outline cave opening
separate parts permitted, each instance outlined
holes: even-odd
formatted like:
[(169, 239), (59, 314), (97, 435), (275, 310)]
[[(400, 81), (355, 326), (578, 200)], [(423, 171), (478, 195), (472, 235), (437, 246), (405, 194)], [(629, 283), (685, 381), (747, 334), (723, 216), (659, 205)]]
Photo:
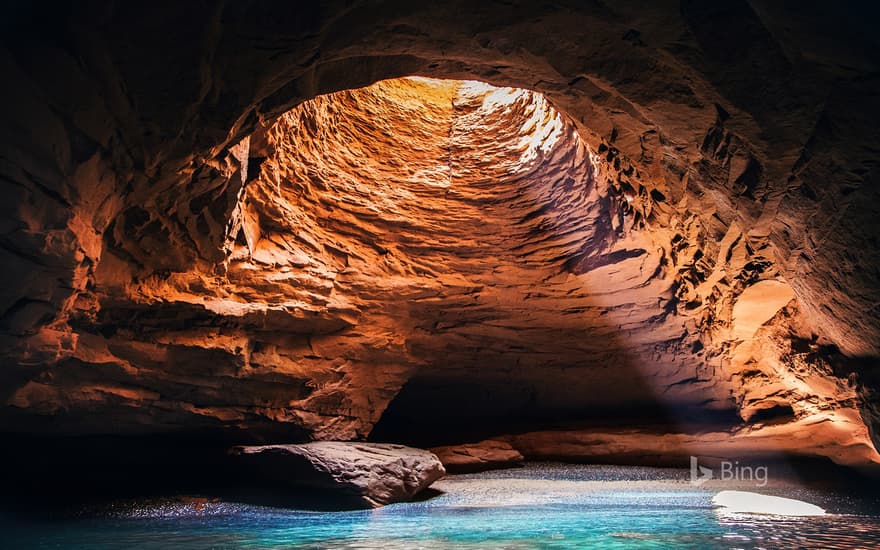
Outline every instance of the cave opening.
[[(851, 3), (705, 2), (425, 2), (385, 1), (145, 3), (30, 2), (5, 11), (0, 62), (6, 80), (0, 105), (0, 211), (0, 437), (8, 448), (0, 468), (0, 520), (7, 545), (206, 546), (326, 546), (597, 545), (724, 546), (728, 540), (797, 540), (801, 546), (863, 546), (876, 535), (876, 485), (859, 476), (880, 469), (878, 203), (877, 62), (868, 15)], [(832, 517), (806, 522), (729, 519), (714, 504), (741, 512), (778, 511), (782, 494), (809, 500), (800, 510)], [(401, 501), (380, 514), (313, 514), (324, 505), (313, 490), (326, 493), (329, 507), (371, 507)], [(17, 521), (19, 515), (62, 516), (65, 508), (77, 518), (55, 524)], [(705, 469), (741, 479), (704, 479)]]
[[(649, 191), (632, 168), (584, 143), (575, 124), (539, 93), (477, 82), (408, 77), (326, 95), (299, 105), (250, 138), (248, 155), (261, 164), (259, 175), (245, 185), (229, 231), (234, 235), (225, 275), (251, 286), (256, 275), (274, 283), (295, 277), (296, 286), (276, 287), (289, 303), (313, 303), (317, 291), (324, 311), (349, 313), (347, 323), (310, 338), (308, 359), (329, 360), (350, 379), (342, 397), (359, 408), (358, 421), (336, 424), (332, 436), (435, 445), (525, 431), (564, 427), (597, 430), (641, 429), (654, 434), (730, 429), (743, 421), (723, 385), (693, 375), (693, 366), (677, 352), (702, 348), (701, 340), (672, 314), (677, 304), (675, 275), (661, 243), (669, 231), (659, 228), (651, 205), (666, 198), (658, 190)], [(272, 345), (258, 345), (251, 362)]]
[[(215, 159), (191, 170), (165, 213), (160, 201), (131, 204), (109, 221), (87, 291), (80, 294), (60, 329), (72, 331), (75, 343), (55, 358), (58, 369), (27, 375), (10, 391), (7, 424), (51, 434), (104, 435), (144, 433), (175, 438), (200, 433), (212, 449), (231, 444), (326, 440), (385, 441), (433, 446), (502, 438), (534, 459), (550, 457), (583, 461), (680, 459), (697, 453), (769, 456), (811, 452), (846, 464), (874, 459), (856, 392), (825, 358), (791, 345), (810, 330), (791, 286), (769, 256), (767, 239), (713, 214), (708, 221), (688, 210), (692, 198), (620, 151), (621, 135), (599, 140), (590, 130), (591, 118), (556, 109), (559, 96), (475, 81), (404, 77), (318, 96), (256, 123), (254, 130)], [(818, 422), (831, 427), (806, 440), (788, 436)]]

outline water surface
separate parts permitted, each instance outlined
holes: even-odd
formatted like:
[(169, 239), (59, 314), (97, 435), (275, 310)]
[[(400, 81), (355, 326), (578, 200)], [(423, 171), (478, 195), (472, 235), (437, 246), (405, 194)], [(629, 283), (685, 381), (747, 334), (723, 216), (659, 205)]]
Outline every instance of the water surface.
[[(463, 548), (548, 549), (593, 548), (880, 548), (880, 515), (876, 501), (840, 492), (802, 488), (795, 483), (777, 483), (761, 488), (717, 483), (694, 487), (687, 480), (688, 471), (656, 468), (544, 464), (533, 464), (524, 468), (449, 477), (435, 484), (443, 493), (427, 501), (392, 505), (376, 510), (345, 512), (320, 512), (277, 508), (210, 499), (174, 498), (119, 502), (52, 521), (25, 521), (5, 515), (2, 523), (4, 548), (112, 549), (132, 548), (225, 549), (338, 548)], [(811, 518), (742, 515), (726, 515), (713, 508), (710, 498), (721, 489), (738, 488), (804, 500), (825, 507), (829, 515)]]

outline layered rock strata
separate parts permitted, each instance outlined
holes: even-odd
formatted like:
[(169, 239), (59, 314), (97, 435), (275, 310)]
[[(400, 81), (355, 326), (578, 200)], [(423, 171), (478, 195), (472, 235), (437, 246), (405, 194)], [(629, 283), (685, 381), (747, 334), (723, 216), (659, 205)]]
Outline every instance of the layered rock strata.
[[(320, 3), (306, 8), (279, 3), (155, 6), (98, 4), (18, 7), (5, 20), (0, 65), (8, 80), (1, 105), (3, 153), (0, 312), (2, 428), (43, 433), (134, 433), (207, 429), (264, 437), (344, 439), (368, 437), (384, 413), (406, 419), (414, 401), (439, 423), (444, 408), (465, 421), (453, 425), (550, 423), (584, 418), (594, 431), (614, 420), (641, 427), (660, 417), (666, 431), (690, 425), (694, 416), (758, 431), (771, 419), (782, 450), (875, 462), (878, 417), (875, 368), (880, 336), (876, 159), (876, 50), (853, 11), (819, 4), (792, 11), (774, 3), (529, 5)], [(412, 81), (306, 99), (412, 74), (532, 88), (544, 96)], [(443, 394), (466, 396), (450, 407)], [(805, 425), (814, 435), (798, 444)]]

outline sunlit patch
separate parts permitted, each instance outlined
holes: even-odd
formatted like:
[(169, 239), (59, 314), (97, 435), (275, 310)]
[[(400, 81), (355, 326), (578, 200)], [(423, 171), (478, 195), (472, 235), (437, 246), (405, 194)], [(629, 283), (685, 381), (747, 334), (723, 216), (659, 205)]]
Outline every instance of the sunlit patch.
[(770, 320), (775, 314), (795, 297), (794, 291), (785, 281), (769, 279), (757, 282), (746, 288), (738, 298), (733, 309), (733, 337), (740, 340), (752, 338), (760, 327)]
[[(470, 80), (443, 80), (420, 77), (406, 77), (398, 81), (408, 81), (434, 91), (439, 95), (449, 94), (452, 90), (456, 96), (471, 101), (482, 101), (478, 112), (484, 116), (495, 114), (516, 114), (509, 119), (516, 120), (520, 126), (515, 132), (520, 136), (518, 141), (510, 146), (512, 150), (520, 153), (519, 159), (511, 168), (512, 173), (525, 169), (545, 155), (550, 153), (562, 137), (565, 127), (562, 117), (543, 95), (529, 90), (509, 87), (497, 87), (483, 82)], [(425, 101), (424, 95), (420, 100)]]
[(562, 136), (565, 125), (559, 113), (554, 109), (543, 95), (524, 89), (505, 87), (495, 87), (485, 83), (474, 81), (460, 81), (458, 93), (464, 96), (482, 96), (482, 111), (486, 113), (510, 111), (517, 108), (523, 110), (516, 119), (522, 121), (518, 133), (522, 136), (513, 149), (520, 152), (520, 158), (516, 168), (523, 168), (538, 160), (540, 155), (549, 153)]
[(737, 514), (759, 514), (783, 516), (821, 516), (826, 514), (825, 510), (815, 505), (798, 500), (744, 491), (732, 491), (728, 490), (720, 492), (712, 498), (712, 504), (720, 508), (722, 513)]

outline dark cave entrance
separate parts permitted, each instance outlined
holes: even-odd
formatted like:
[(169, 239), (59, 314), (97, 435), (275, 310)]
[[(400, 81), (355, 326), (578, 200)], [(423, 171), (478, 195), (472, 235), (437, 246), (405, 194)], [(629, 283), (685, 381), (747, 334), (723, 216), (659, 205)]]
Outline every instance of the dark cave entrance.
[[(563, 395), (556, 396), (527, 379), (488, 380), (477, 378), (443, 378), (428, 376), (416, 376), (407, 382), (387, 408), (369, 436), (370, 441), (398, 443), (426, 447), (474, 442), (494, 437), (535, 431), (572, 429), (606, 431), (637, 429), (647, 433), (682, 432), (696, 432), (705, 430), (728, 429), (743, 422), (735, 409), (709, 409), (696, 406), (674, 406), (658, 401), (645, 386), (640, 387), (641, 395), (634, 395), (614, 402), (601, 398), (592, 399), (587, 395), (579, 402), (565, 401)], [(604, 390), (599, 384), (594, 391), (600, 397)]]

